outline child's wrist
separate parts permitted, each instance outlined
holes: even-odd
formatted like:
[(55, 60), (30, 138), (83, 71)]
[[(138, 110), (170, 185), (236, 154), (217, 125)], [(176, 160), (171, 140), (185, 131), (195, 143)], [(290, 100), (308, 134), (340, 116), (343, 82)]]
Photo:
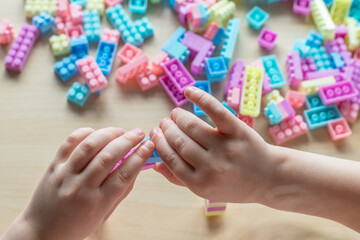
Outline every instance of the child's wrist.
[(21, 213), (11, 224), (4, 234), (0, 239), (1, 240), (15, 239), (30, 240), (41, 240), (41, 238), (39, 235), (32, 226), (30, 222), (25, 218), (23, 213)]

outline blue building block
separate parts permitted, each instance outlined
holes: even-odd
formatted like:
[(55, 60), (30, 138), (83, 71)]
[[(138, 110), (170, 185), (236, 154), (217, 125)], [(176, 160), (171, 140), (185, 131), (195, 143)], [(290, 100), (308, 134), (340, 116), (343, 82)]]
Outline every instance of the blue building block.
[(345, 66), (345, 62), (344, 62), (342, 57), (340, 53), (336, 52), (332, 52), (330, 55), (330, 59), (331, 59), (332, 66), (334, 69), (337, 68), (341, 68)]
[(183, 63), (186, 62), (189, 56), (190, 52), (188, 48), (188, 47), (181, 43), (181, 41), (184, 37), (186, 33), (186, 29), (182, 27), (178, 27), (177, 29), (171, 36), (163, 46), (162, 49), (164, 51), (172, 58), (176, 58), (183, 62)]
[(313, 129), (321, 127), (326, 126), (328, 122), (334, 120), (342, 118), (342, 117), (336, 105), (330, 105), (328, 106), (323, 106), (306, 110), (304, 112), (304, 118), (309, 128), (309, 129)]
[(257, 6), (254, 6), (250, 12), (246, 15), (246, 19), (250, 26), (251, 26), (255, 29), (258, 29), (262, 27), (268, 19), (269, 18), (269, 14)]
[(174, 32), (163, 46), (162, 49), (163, 51), (168, 52), (168, 51), (172, 46), (175, 42), (179, 42), (179, 44), (184, 37), (186, 33), (186, 29), (182, 27), (178, 27), (175, 32)]
[(97, 64), (98, 62), (99, 67), (103, 73), (103, 74), (108, 75), (110, 74), (115, 56), (116, 55), (117, 45), (118, 44), (113, 43), (100, 41), (97, 52), (96, 59)]
[(224, 43), (220, 54), (224, 59), (227, 67), (229, 64), (233, 56), (238, 36), (240, 24), (240, 19), (234, 18), (229, 20)]
[(280, 111), (276, 105), (274, 101), (269, 102), (271, 103), (266, 104), (268, 105), (264, 108), (264, 113), (267, 118), (268, 118), (271, 125), (277, 124), (283, 121), (282, 116), (282, 115)]
[(311, 30), (308, 34), (306, 40), (306, 45), (310, 47), (311, 48), (318, 48), (322, 45), (323, 41), (323, 35), (314, 30)]
[(293, 46), (292, 50), (298, 51), (300, 55), (301, 58), (304, 58), (309, 51), (310, 49), (310, 47), (306, 45), (305, 41), (301, 39), (299, 39), (295, 41)]
[(81, 7), (85, 7), (87, 3), (87, 0), (70, 0), (70, 3), (75, 3), (81, 6)]
[(76, 61), (79, 59), (74, 55), (71, 55), (71, 56), (63, 58), (62, 60), (56, 63), (55, 62), (54, 69), (56, 73), (61, 79), (63, 82), (67, 82), (66, 81), (79, 73), (78, 69), (76, 65)]
[[(210, 82), (208, 81), (196, 81), (194, 86), (206, 92), (211, 95), (211, 91)], [(206, 113), (201, 110), (197, 105), (193, 104), (193, 111), (195, 115), (200, 116), (206, 116)]]
[(32, 24), (38, 28), (41, 34), (43, 34), (52, 31), (52, 30), (55, 25), (55, 21), (53, 17), (49, 14), (44, 12), (39, 15), (33, 17)]
[(100, 40), (101, 30), (101, 22), (99, 13), (95, 10), (84, 10), (83, 13), (83, 17), (84, 31), (87, 38), (88, 42), (97, 42)]
[(86, 56), (88, 54), (89, 48), (88, 42), (86, 37), (82, 35), (81, 35), (77, 38), (71, 38), (70, 41), (71, 54), (77, 56), (77, 58), (82, 58)]
[(315, 108), (319, 107), (324, 106), (324, 105), (318, 93), (314, 93), (314, 94), (307, 95), (306, 97), (305, 104), (308, 109)]
[(224, 101), (223, 100), (222, 105), (226, 108), (234, 115), (236, 115), (236, 111), (235, 111)]
[[(155, 149), (153, 153), (150, 158), (146, 161), (146, 163), (150, 163), (163, 162), (158, 153), (156, 149)], [(145, 141), (151, 141), (151, 139), (149, 138), (145, 138), (141, 143)]]
[(268, 0), (266, 1), (270, 4), (277, 2), (281, 2), (283, 0)]
[(349, 14), (349, 16), (355, 18), (359, 23), (360, 21), (360, 0), (353, 0)]
[(323, 71), (331, 69), (333, 69), (332, 64), (330, 57), (327, 52), (325, 47), (323, 46), (322, 46), (318, 48), (313, 48), (307, 53), (307, 57), (312, 57), (314, 60), (317, 67), (317, 71)]
[(143, 14), (146, 13), (147, 10), (148, 0), (129, 0), (129, 10), (133, 13)]
[(218, 82), (224, 80), (226, 76), (227, 72), (227, 67), (225, 64), (224, 58), (222, 57), (214, 57), (210, 58), (207, 58), (205, 61), (205, 69), (207, 77), (210, 82)]
[(154, 28), (152, 24), (148, 18), (149, 17), (142, 17), (144, 18), (135, 21), (134, 23), (137, 30), (141, 35), (144, 39), (148, 38), (154, 35)]
[(82, 107), (84, 105), (91, 93), (89, 89), (86, 85), (84, 86), (83, 86), (78, 82), (74, 82), (72, 86), (69, 90), (67, 94), (67, 100)]
[(270, 56), (261, 57), (265, 71), (269, 77), (270, 79), (270, 84), (272, 85), (273, 89), (282, 88), (285, 84), (286, 82), (281, 72), (275, 55), (268, 55)]
[(224, 28), (220, 26), (217, 33), (216, 34), (213, 39), (214, 40), (212, 40), (215, 45), (219, 45), (221, 44), (223, 39), (226, 37), (226, 33)]
[(209, 22), (210, 14), (210, 13), (205, 5), (201, 3), (198, 3), (198, 8), (201, 18), (199, 27), (200, 26), (204, 26)]
[(330, 6), (333, 2), (333, 0), (324, 0), (325, 5), (328, 7), (330, 7)]

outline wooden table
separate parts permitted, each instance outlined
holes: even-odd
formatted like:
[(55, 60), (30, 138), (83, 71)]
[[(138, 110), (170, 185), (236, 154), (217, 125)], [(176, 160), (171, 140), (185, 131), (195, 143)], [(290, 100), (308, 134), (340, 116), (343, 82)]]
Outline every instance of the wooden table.
[[(54, 74), (53, 68), (54, 60), (47, 39), (41, 39), (35, 46), (22, 73), (14, 76), (9, 74), (4, 70), (3, 63), (9, 46), (0, 49), (0, 203), (0, 233), (2, 233), (15, 216), (23, 209), (29, 200), (36, 185), (52, 158), (61, 141), (74, 129), (84, 126), (99, 128), (110, 126), (120, 126), (126, 129), (141, 127), (147, 132), (169, 113), (174, 106), (160, 88), (144, 93), (136, 89), (127, 89), (117, 84), (114, 77), (115, 67), (120, 64), (117, 60), (110, 79), (110, 86), (100, 97), (91, 99), (82, 110), (66, 102), (66, 94), (73, 81), (63, 84)], [(217, 239), (262, 240), (283, 239), (292, 240), (321, 239), (360, 239), (358, 234), (334, 222), (302, 215), (277, 211), (255, 204), (230, 204), (224, 216), (208, 220), (203, 214), (202, 199), (185, 189), (171, 185), (162, 176), (149, 169), (141, 174), (132, 193), (118, 208), (106, 224), (89, 239), (149, 239), (184, 240)], [(280, 65), (284, 66), (285, 58), (297, 38), (305, 38), (308, 31), (314, 27), (310, 19), (296, 16), (291, 12), (291, 3), (281, 3), (261, 6), (271, 14), (270, 20), (265, 24), (280, 35), (275, 49), (270, 52), (261, 50), (256, 41), (259, 32), (249, 28), (244, 18), (251, 6), (246, 3), (238, 3), (238, 9), (235, 15), (242, 19), (240, 34), (234, 58), (241, 58), (248, 63), (263, 55), (276, 54)], [(313, 131), (307, 137), (291, 142), (288, 146), (293, 148), (350, 159), (358, 160), (360, 155), (360, 124), (354, 124), (353, 135), (341, 144), (333, 144), (325, 128)], [(155, 57), (162, 45), (179, 24), (175, 15), (168, 6), (150, 4), (148, 15), (155, 27), (155, 36), (144, 44), (143, 51), (150, 57)], [(0, 15), (14, 23), (17, 33), (24, 20), (23, 1), (18, 0), (0, 1)], [(267, 141), (271, 142), (267, 132), (268, 124), (262, 116), (256, 122), (255, 127)], [(214, 94), (221, 100), (224, 83), (212, 86)], [(91, 46), (91, 54), (95, 56), (96, 46)], [(109, 25), (105, 18), (102, 25)]]

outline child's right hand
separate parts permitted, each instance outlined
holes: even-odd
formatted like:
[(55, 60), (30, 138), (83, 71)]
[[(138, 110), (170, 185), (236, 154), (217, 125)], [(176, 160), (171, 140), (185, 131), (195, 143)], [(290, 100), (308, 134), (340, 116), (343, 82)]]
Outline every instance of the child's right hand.
[(273, 147), (265, 142), (256, 132), (233, 115), (213, 97), (205, 92), (194, 87), (188, 87), (185, 92), (186, 97), (193, 103), (199, 106), (211, 119), (217, 128), (212, 127), (191, 113), (179, 108), (172, 111), (170, 119), (166, 118), (161, 121), (160, 128), (154, 128), (150, 134), (158, 152), (164, 163), (157, 165), (156, 170), (167, 178), (170, 182), (187, 187), (197, 195), (214, 201), (235, 202), (260, 202), (267, 189), (274, 187), (277, 177), (277, 172), (279, 164), (274, 157)]

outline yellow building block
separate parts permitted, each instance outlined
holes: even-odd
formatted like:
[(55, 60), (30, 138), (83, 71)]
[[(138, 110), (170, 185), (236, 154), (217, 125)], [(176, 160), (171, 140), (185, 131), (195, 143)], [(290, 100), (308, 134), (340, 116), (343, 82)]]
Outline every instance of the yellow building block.
[(66, 34), (62, 34), (58, 36), (57, 35), (53, 35), (49, 40), (54, 56), (58, 56), (65, 55), (70, 53), (70, 42), (68, 37)]
[(104, 1), (102, 0), (88, 0), (88, 1), (85, 8), (88, 10), (94, 10), (98, 11), (99, 15), (102, 16), (104, 15), (105, 8)]
[(45, 12), (50, 14), (53, 16), (55, 16), (56, 10), (56, 6), (57, 0), (26, 0), (24, 8), (26, 17), (31, 18), (36, 15), (38, 15), (43, 12)]
[(219, 25), (223, 25), (233, 14), (236, 8), (236, 6), (234, 2), (226, 0), (221, 0), (215, 4), (209, 9), (210, 15), (210, 22), (215, 22), (219, 24)]
[(272, 101), (276, 102), (274, 103), (278, 103), (285, 99), (281, 96), (281, 95), (279, 91), (280, 90), (275, 89), (273, 90), (264, 96), (265, 105), (267, 105)]
[(345, 20), (349, 13), (352, 1), (350, 0), (334, 0), (334, 1), (332, 4), (332, 5), (330, 13), (334, 24), (339, 25), (343, 24)]
[(352, 18), (353, 17), (348, 17), (345, 22), (345, 23), (347, 26), (348, 30), (348, 34), (346, 38), (346, 42), (347, 46), (350, 51), (355, 51), (359, 46), (360, 48), (360, 39), (359, 37), (360, 33), (358, 26), (357, 28), (357, 23), (356, 19)]
[(264, 71), (263, 69), (250, 66), (247, 66), (246, 69), (243, 86), (242, 90), (242, 94), (240, 110), (240, 114), (253, 117), (257, 117), (260, 113), (261, 104), (262, 90), (263, 77)]
[(210, 201), (206, 199), (204, 199), (204, 208), (205, 216), (217, 216), (222, 215), (224, 214), (226, 209), (227, 203), (223, 202), (218, 202)]
[(324, 36), (324, 40), (327, 41), (334, 39), (335, 35), (335, 25), (325, 4), (323, 0), (311, 0), (311, 11), (312, 17), (319, 32)]
[(302, 81), (298, 90), (307, 94), (312, 94), (318, 92), (319, 87), (333, 84), (336, 82), (335, 78), (332, 76), (329, 77), (319, 78), (318, 79)]

